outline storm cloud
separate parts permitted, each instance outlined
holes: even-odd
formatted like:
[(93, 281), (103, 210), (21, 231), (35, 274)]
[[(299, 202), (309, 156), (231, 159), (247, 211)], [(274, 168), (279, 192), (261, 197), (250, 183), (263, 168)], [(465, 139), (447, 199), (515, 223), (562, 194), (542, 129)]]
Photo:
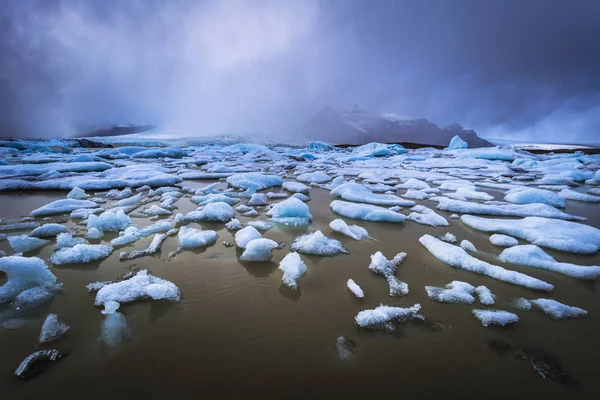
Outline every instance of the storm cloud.
[(29, 136), (66, 136), (111, 124), (124, 123), (153, 124), (198, 135), (231, 132), (289, 133), (325, 105), (342, 109), (358, 104), (367, 109), (425, 118), (441, 124), (461, 123), (485, 136), (528, 140), (599, 141), (600, 125), (600, 2), (589, 0), (562, 1), (550, 0), (504, 1), (448, 0), (433, 1), (367, 0), (144, 1), (6, 0), (0, 6), (0, 135)]

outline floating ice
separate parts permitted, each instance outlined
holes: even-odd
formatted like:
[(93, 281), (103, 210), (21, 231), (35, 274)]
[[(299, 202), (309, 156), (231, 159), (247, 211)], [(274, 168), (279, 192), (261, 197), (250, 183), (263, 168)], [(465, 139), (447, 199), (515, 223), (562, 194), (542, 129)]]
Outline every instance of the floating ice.
[(469, 186), (462, 186), (457, 188), (454, 193), (449, 193), (444, 196), (458, 200), (470, 200), (468, 199), (477, 200), (482, 200), (487, 201), (495, 199), (493, 196), (486, 193), (478, 191), (475, 187)]
[(487, 327), (491, 325), (496, 325), (503, 326), (517, 322), (519, 319), (517, 315), (513, 313), (507, 311), (501, 310), (489, 310), (473, 309), (472, 312), (475, 317), (480, 320), (483, 326)]
[(295, 193), (290, 197), (296, 198), (304, 202), (307, 202), (311, 200), (311, 198), (310, 197), (305, 195), (301, 193)]
[(138, 193), (137, 195), (125, 198), (116, 202), (114, 206), (121, 207), (131, 205), (139, 201), (144, 197), (144, 193)]
[(292, 289), (296, 290), (298, 287), (298, 282), (306, 272), (307, 268), (305, 264), (302, 260), (299, 254), (294, 252), (290, 252), (284, 257), (280, 263), (279, 268), (284, 273), (282, 279), (284, 284)]
[(331, 195), (334, 196), (340, 197), (345, 200), (358, 203), (364, 203), (383, 206), (411, 206), (415, 205), (414, 201), (406, 200), (394, 195), (378, 194), (373, 193), (369, 189), (362, 185), (354, 183), (344, 183), (331, 191)]
[(265, 221), (250, 221), (249, 220), (248, 225), (253, 227), (261, 231), (267, 231), (273, 228), (273, 224), (269, 223)]
[(515, 246), (505, 250), (499, 255), (499, 259), (504, 262), (528, 266), (540, 269), (548, 270), (579, 279), (583, 279), (594, 280), (600, 273), (600, 266), (583, 266), (567, 263), (558, 262), (552, 257), (546, 253), (540, 248), (534, 245), (522, 245)]
[(279, 199), (286, 198), (289, 196), (285, 193), (282, 193), (268, 192), (266, 195), (268, 199)]
[(179, 231), (178, 237), (180, 244), (182, 248), (186, 248), (205, 247), (213, 243), (218, 239), (218, 235), (215, 231), (211, 230), (202, 230), (191, 228), (186, 226), (182, 226)]
[(294, 225), (298, 226), (303, 225), (308, 225), (312, 219), (312, 216), (307, 205), (303, 202), (295, 198), (291, 197), (274, 205), (265, 215), (270, 216), (273, 222), (280, 223), (287, 225)]
[(520, 310), (527, 311), (531, 309), (531, 302), (523, 297), (519, 297), (513, 301), (513, 306), (518, 309)]
[(89, 228), (86, 235), (86, 238), (91, 239), (99, 239), (103, 237), (104, 235), (104, 233), (96, 228)]
[(377, 274), (386, 278), (395, 275), (398, 267), (406, 258), (407, 254), (403, 252), (396, 254), (390, 261), (379, 251), (371, 255), (371, 261), (369, 266), (369, 270)]
[(510, 247), (518, 245), (518, 240), (510, 236), (505, 235), (501, 234), (492, 234), (489, 239), (491, 243), (497, 246), (508, 247)]
[(453, 281), (444, 288), (431, 286), (426, 286), (425, 288), (429, 299), (444, 303), (466, 303), (470, 304), (475, 302), (475, 296), (474, 298), (475, 287), (465, 282), (459, 281)]
[(324, 183), (328, 182), (332, 180), (332, 177), (326, 173), (318, 171), (318, 172), (307, 173), (303, 174), (297, 176), (296, 179), (301, 182), (312, 183)]
[(140, 239), (148, 236), (152, 234), (162, 232), (166, 232), (174, 228), (173, 222), (169, 221), (159, 221), (154, 224), (138, 229), (137, 227), (131, 226), (124, 231), (120, 233), (120, 236), (111, 240), (111, 244), (114, 246), (127, 244), (132, 243)]
[(31, 237), (44, 238), (57, 236), (59, 233), (68, 232), (68, 228), (61, 224), (52, 223), (48, 223), (50, 224), (45, 224), (33, 230), (29, 235)]
[(600, 196), (595, 196), (582, 193), (569, 189), (564, 189), (559, 192), (560, 196), (567, 199), (585, 202), (600, 203)]
[(176, 217), (176, 222), (191, 222), (214, 221), (227, 222), (231, 220), (236, 214), (229, 204), (222, 202), (218, 202), (216, 203), (208, 203), (202, 210), (189, 212), (184, 216), (180, 214)]
[(430, 185), (420, 180), (412, 178), (410, 178), (405, 182), (401, 184), (396, 185), (395, 188), (400, 189), (409, 189), (418, 190), (429, 189)]
[(453, 244), (457, 242), (456, 236), (449, 232), (448, 232), (442, 236), (439, 237), (439, 239), (447, 243), (449, 243)]
[(361, 240), (370, 238), (368, 231), (360, 226), (356, 225), (349, 226), (346, 222), (341, 219), (337, 219), (332, 221), (329, 225), (331, 229), (335, 231), (350, 237), (356, 240)]
[(299, 193), (308, 194), (311, 188), (299, 182), (289, 181), (287, 181), (283, 183), (282, 187), (286, 190), (293, 193)]
[(31, 251), (39, 248), (51, 242), (47, 240), (41, 239), (33, 237), (23, 234), (18, 236), (8, 236), (7, 239), (11, 247), (15, 252), (19, 253)]
[(376, 308), (371, 310), (364, 310), (358, 313), (355, 318), (355, 322), (362, 328), (375, 329), (381, 329), (394, 330), (394, 323), (400, 323), (414, 319), (421, 319), (423, 318), (419, 313), (421, 307), (418, 303), (408, 308), (387, 306), (383, 304)]
[(246, 205), (240, 205), (236, 207), (236, 210), (241, 213), (245, 213), (253, 210), (255, 209)]
[(59, 234), (56, 239), (56, 243), (54, 247), (55, 251), (63, 248), (72, 247), (78, 244), (87, 244), (86, 240), (82, 238), (74, 238), (69, 232), (65, 232)]
[(76, 186), (67, 194), (67, 198), (72, 199), (76, 199), (80, 200), (85, 198), (88, 197), (84, 190)]
[(112, 253), (113, 249), (110, 245), (100, 245), (78, 244), (77, 245), (61, 249), (55, 252), (50, 258), (50, 260), (54, 265), (60, 265), (86, 263), (99, 260), (107, 257)]
[(410, 209), (413, 211), (410, 215), (409, 213), (408, 219), (423, 225), (436, 226), (448, 226), (449, 224), (447, 220), (443, 217), (436, 213), (431, 209), (427, 207), (421, 205), (417, 205)]
[(350, 339), (343, 336), (337, 338), (335, 347), (338, 351), (338, 356), (341, 361), (345, 360), (352, 356), (353, 352), (353, 348), (356, 347), (356, 342)]
[(172, 212), (161, 207), (156, 205), (152, 205), (144, 210), (143, 212), (147, 215), (152, 216), (159, 216), (170, 215), (173, 213)]
[(123, 230), (131, 225), (131, 220), (122, 209), (118, 209), (114, 210), (107, 210), (98, 216), (94, 215), (89, 215), (87, 225), (88, 230), (95, 228), (103, 232), (114, 232)]
[(463, 140), (457, 135), (455, 135), (450, 141), (449, 146), (445, 149), (449, 150), (453, 150), (464, 149), (468, 148), (468, 143)]
[(503, 216), (524, 217), (534, 216), (541, 217), (554, 218), (568, 220), (585, 220), (585, 218), (568, 214), (546, 204), (516, 204), (492, 205), (468, 202), (440, 197), (436, 197), (439, 202), (436, 208), (446, 211), (475, 214)]
[(87, 200), (65, 199), (60, 199), (62, 200), (57, 200), (32, 211), (30, 214), (35, 217), (46, 216), (52, 215), (69, 213), (77, 209), (86, 208), (97, 208), (98, 204), (95, 202)]
[(94, 305), (99, 306), (104, 304), (108, 301), (115, 301), (120, 303), (124, 303), (151, 298), (155, 300), (164, 299), (174, 301), (180, 301), (180, 292), (178, 287), (172, 283), (163, 279), (150, 275), (147, 270), (141, 270), (134, 276), (126, 280), (105, 285), (97, 292)]
[(263, 193), (253, 193), (251, 197), (247, 203), (247, 205), (252, 206), (263, 206), (268, 204), (267, 196)]
[(135, 250), (129, 253), (123, 252), (120, 253), (119, 258), (120, 261), (129, 260), (145, 256), (156, 254), (161, 248), (162, 244), (166, 239), (169, 234), (175, 231), (171, 231), (166, 234), (156, 234), (155, 236), (147, 248), (140, 250)]
[(261, 238), (262, 236), (258, 230), (252, 226), (248, 226), (236, 232), (235, 237), (236, 245), (240, 248), (245, 250), (246, 246), (250, 241)]
[(237, 219), (232, 219), (232, 220), (225, 224), (226, 229), (230, 231), (236, 231), (243, 228), (243, 226), (239, 220)]
[(131, 332), (127, 323), (126, 317), (121, 313), (117, 311), (120, 305), (117, 301), (107, 301), (104, 303), (105, 309), (101, 312), (106, 315), (102, 325), (102, 329), (100, 337), (100, 340), (107, 345), (113, 347), (118, 345), (129, 338), (131, 336)]
[(392, 275), (387, 276), (387, 280), (389, 287), (389, 295), (392, 297), (397, 297), (407, 295), (409, 291), (408, 284), (399, 280), (398, 278)]
[(496, 296), (485, 286), (482, 285), (475, 288), (475, 292), (479, 298), (480, 303), (484, 305), (493, 305), (495, 302), (495, 298)]
[(541, 310), (549, 316), (554, 319), (574, 318), (579, 317), (587, 316), (587, 311), (583, 309), (576, 307), (569, 306), (552, 299), (548, 299), (540, 298), (541, 299), (531, 300), (531, 303), (537, 308)]
[(405, 194), (402, 195), (402, 197), (415, 200), (422, 200), (427, 198), (431, 195), (422, 191), (408, 189)]
[(538, 290), (550, 291), (553, 289), (553, 285), (524, 274), (514, 271), (507, 270), (501, 267), (493, 265), (470, 256), (466, 251), (459, 247), (444, 242), (430, 235), (424, 235), (419, 240), (422, 245), (435, 257), (441, 261), (453, 267), (488, 276), (505, 282)]
[(265, 261), (269, 261), (272, 257), (272, 250), (278, 247), (278, 243), (270, 239), (263, 238), (259, 238), (250, 241), (246, 245), (245, 250), (240, 257), (240, 260), (245, 261), (258, 262)]
[(268, 175), (256, 173), (242, 173), (229, 176), (226, 180), (228, 184), (235, 188), (241, 188), (253, 192), (265, 189), (271, 187), (281, 186), (283, 182), (282, 178), (276, 175)]
[(342, 243), (334, 239), (327, 237), (320, 231), (317, 231), (311, 234), (307, 234), (297, 237), (291, 246), (291, 249), (300, 253), (321, 256), (334, 256), (340, 254), (347, 253), (347, 250), (343, 247)]
[(14, 299), (23, 292), (33, 288), (39, 288), (44, 289), (48, 288), (52, 289), (55, 285), (57, 279), (48, 268), (42, 259), (34, 257), (9, 256), (0, 258), (0, 271), (4, 272), (7, 276), (7, 281), (4, 285), (0, 286), (0, 303), (8, 302)]
[(350, 291), (358, 298), (364, 298), (364, 293), (363, 291), (358, 284), (356, 284), (354, 280), (350, 279), (347, 282), (347, 286)]
[(524, 204), (543, 203), (554, 207), (565, 208), (565, 199), (553, 192), (546, 190), (534, 188), (517, 188), (515, 189), (511, 189), (504, 198), (505, 201), (517, 204)]
[(49, 342), (56, 339), (65, 333), (69, 329), (69, 325), (63, 322), (59, 321), (56, 314), (49, 314), (46, 318), (42, 326), (38, 342), (43, 343)]
[(460, 243), (460, 247), (467, 251), (472, 252), (477, 252), (477, 250), (475, 246), (470, 241), (466, 240), (462, 240)]
[(330, 204), (330, 208), (336, 213), (342, 216), (353, 219), (357, 219), (376, 222), (393, 222), (397, 223), (402, 222), (406, 219), (405, 215), (377, 206), (366, 204), (362, 204), (349, 202), (345, 201), (335, 200)]
[(239, 201), (238, 199), (232, 198), (223, 194), (217, 194), (212, 193), (202, 196), (192, 196), (191, 201), (196, 203), (200, 205), (205, 205), (210, 203), (219, 202), (224, 202), (230, 205), (236, 205)]
[(576, 253), (593, 254), (600, 248), (600, 230), (594, 227), (573, 222), (537, 217), (529, 217), (518, 220), (491, 219), (465, 215), (460, 218), (465, 225), (481, 231), (488, 232), (503, 233), (521, 239), (526, 240), (536, 245), (563, 251)]

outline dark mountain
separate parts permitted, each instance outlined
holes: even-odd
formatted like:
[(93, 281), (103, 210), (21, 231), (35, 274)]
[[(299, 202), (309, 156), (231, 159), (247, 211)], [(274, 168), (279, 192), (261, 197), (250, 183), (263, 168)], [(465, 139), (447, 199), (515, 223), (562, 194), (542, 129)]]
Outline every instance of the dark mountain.
[(307, 138), (335, 144), (344, 144), (357, 145), (372, 142), (395, 143), (412, 143), (433, 146), (447, 146), (452, 138), (457, 135), (467, 142), (470, 148), (481, 147), (492, 147), (493, 144), (479, 137), (473, 130), (465, 129), (457, 124), (446, 127), (441, 127), (425, 119), (413, 119), (392, 114), (384, 114), (378, 115), (369, 113), (357, 107), (350, 112), (336, 112), (329, 107), (325, 107), (303, 126), (303, 133)]

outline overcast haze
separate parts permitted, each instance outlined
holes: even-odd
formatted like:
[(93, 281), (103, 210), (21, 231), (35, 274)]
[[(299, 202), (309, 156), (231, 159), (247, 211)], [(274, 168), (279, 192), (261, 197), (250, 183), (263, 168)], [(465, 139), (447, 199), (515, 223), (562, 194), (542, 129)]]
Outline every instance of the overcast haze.
[(442, 125), (458, 123), (476, 130), (481, 136), (529, 140), (600, 141), (600, 1), (584, 0), (495, 1), (457, 0), (424, 1), (296, 0), (266, 1), (163, 1), (5, 0), (0, 3), (0, 135), (29, 136), (63, 136), (116, 123), (154, 124), (192, 134), (231, 132), (291, 132), (325, 105), (340, 109), (359, 104), (365, 109), (426, 118)]

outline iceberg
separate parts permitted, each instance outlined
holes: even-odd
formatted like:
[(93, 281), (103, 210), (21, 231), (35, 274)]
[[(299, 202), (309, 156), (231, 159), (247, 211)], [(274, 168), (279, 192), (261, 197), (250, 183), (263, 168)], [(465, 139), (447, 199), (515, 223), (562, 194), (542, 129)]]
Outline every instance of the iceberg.
[(230, 205), (236, 205), (239, 201), (238, 199), (232, 198), (224, 194), (218, 193), (220, 194), (211, 193), (201, 196), (192, 196), (191, 201), (200, 205), (205, 205), (210, 203), (219, 202), (224, 202)]
[(316, 184), (326, 183), (332, 180), (333, 179), (331, 176), (324, 172), (318, 171), (319, 172), (306, 173), (298, 175), (296, 178), (298, 181), (308, 183), (318, 183)]
[(370, 238), (369, 234), (367, 230), (359, 226), (355, 225), (349, 226), (346, 222), (341, 219), (337, 219), (332, 221), (329, 225), (331, 229), (342, 234), (350, 237), (356, 240), (361, 240)]
[(109, 301), (114, 301), (120, 303), (126, 303), (149, 298), (155, 300), (165, 299), (172, 301), (180, 301), (180, 291), (178, 287), (170, 282), (152, 275), (146, 270), (142, 270), (130, 278), (119, 282), (107, 284), (97, 292), (95, 300), (95, 305), (100, 306)]
[(335, 256), (335, 255), (347, 253), (347, 250), (343, 247), (342, 243), (334, 239), (327, 237), (320, 231), (313, 232), (315, 233), (302, 235), (295, 239), (291, 246), (291, 250), (301, 253), (306, 254), (322, 256)]
[(416, 202), (403, 199), (394, 195), (378, 194), (373, 193), (369, 189), (362, 185), (354, 183), (344, 183), (335, 188), (331, 191), (331, 195), (334, 196), (340, 197), (345, 200), (358, 203), (363, 203), (382, 206), (414, 206)]
[(293, 225), (297, 226), (308, 225), (312, 219), (312, 216), (307, 205), (301, 200), (291, 197), (274, 205), (266, 214), (267, 216), (271, 217), (271, 221), (287, 225)]
[(394, 276), (396, 274), (398, 266), (406, 259), (407, 254), (403, 252), (396, 254), (390, 261), (379, 251), (371, 255), (371, 261), (368, 269), (378, 275), (382, 276), (386, 278), (390, 276)]
[(287, 181), (283, 183), (282, 187), (286, 190), (293, 193), (297, 193), (308, 194), (311, 188), (299, 182), (291, 181)]
[(211, 230), (202, 230), (191, 228), (186, 226), (182, 226), (179, 231), (178, 237), (180, 244), (181, 248), (190, 248), (205, 247), (213, 243), (218, 239), (218, 235), (215, 231)]
[(189, 222), (218, 221), (223, 222), (227, 222), (234, 218), (235, 213), (229, 204), (222, 202), (208, 203), (202, 210), (189, 212), (184, 216), (180, 214), (176, 217), (176, 222), (182, 223)]
[(268, 204), (267, 196), (263, 193), (253, 193), (247, 203), (248, 206), (264, 206)]
[(559, 196), (560, 196), (566, 199), (578, 201), (596, 203), (600, 203), (600, 196), (596, 196), (582, 193), (569, 189), (564, 189), (559, 192)]
[(542, 311), (552, 318), (555, 319), (574, 318), (587, 316), (587, 311), (583, 309), (576, 307), (569, 306), (552, 299), (548, 299), (540, 298), (541, 299), (531, 300), (531, 302), (534, 306)]
[(108, 301), (104, 303), (105, 309), (101, 312), (106, 315), (102, 325), (102, 329), (100, 337), (100, 341), (111, 347), (117, 346), (118, 345), (131, 337), (131, 332), (127, 323), (126, 317), (121, 313), (117, 311), (120, 305), (117, 301)]
[(427, 207), (421, 205), (417, 205), (411, 208), (412, 213), (407, 217), (410, 220), (418, 223), (423, 225), (434, 226), (448, 226), (449, 224), (447, 220), (443, 217), (436, 213), (431, 209)]
[(156, 254), (160, 250), (163, 243), (166, 239), (171, 231), (166, 234), (156, 234), (155, 236), (147, 248), (140, 250), (135, 250), (130, 253), (122, 252), (120, 253), (119, 258), (120, 261), (129, 260), (145, 256)]
[(283, 259), (280, 263), (279, 268), (283, 273), (282, 282), (287, 286), (294, 290), (298, 289), (298, 284), (299, 280), (303, 277), (307, 270), (307, 268), (305, 264), (302, 260), (299, 254), (294, 252), (289, 252)]
[(409, 291), (408, 284), (399, 280), (396, 276), (391, 275), (387, 277), (389, 289), (389, 295), (392, 297), (397, 297), (407, 295)]
[(468, 148), (468, 143), (463, 140), (457, 135), (455, 135), (450, 141), (449, 146), (445, 149), (448, 150), (453, 150), (464, 149)]
[(244, 189), (250, 192), (254, 192), (272, 187), (281, 186), (283, 183), (283, 179), (276, 175), (268, 175), (256, 173), (243, 173), (232, 175), (226, 178), (227, 183), (234, 188)]
[(518, 240), (510, 236), (509, 236), (502, 234), (492, 234), (489, 239), (491, 243), (497, 246), (508, 247), (510, 247), (518, 245)]
[(466, 240), (462, 240), (460, 243), (460, 247), (467, 251), (472, 252), (477, 252), (477, 250), (475, 246), (470, 241)]
[(495, 298), (496, 296), (485, 286), (482, 285), (475, 288), (475, 292), (479, 298), (480, 303), (484, 305), (493, 305), (495, 302)]
[(57, 251), (50, 257), (50, 261), (55, 265), (77, 264), (82, 263), (87, 263), (109, 257), (113, 250), (112, 246), (106, 245), (77, 244), (76, 246), (63, 248)]
[(42, 326), (40, 334), (38, 341), (40, 343), (46, 343), (52, 341), (56, 339), (65, 333), (69, 330), (69, 325), (63, 322), (59, 321), (56, 314), (49, 314), (46, 318)]
[(272, 250), (278, 247), (278, 243), (270, 239), (263, 238), (259, 238), (250, 241), (246, 245), (245, 250), (240, 257), (240, 260), (244, 261), (255, 262), (260, 262), (269, 261), (272, 257)]
[(54, 237), (61, 233), (67, 232), (69, 230), (64, 225), (55, 223), (49, 223), (41, 226), (33, 230), (28, 236), (38, 238), (43, 238)]
[(347, 282), (347, 288), (358, 298), (364, 298), (364, 293), (363, 291), (358, 284), (356, 284), (354, 280), (350, 279)]
[(394, 324), (400, 323), (414, 319), (423, 319), (423, 316), (419, 314), (421, 308), (420, 304), (416, 304), (411, 307), (407, 308), (387, 306), (383, 304), (376, 308), (371, 310), (364, 310), (358, 313), (355, 318), (356, 324), (362, 328), (373, 329), (379, 329), (394, 330)]
[(18, 236), (8, 236), (7, 239), (11, 247), (15, 252), (20, 253), (31, 251), (39, 248), (44, 246), (50, 242), (50, 241), (33, 237), (23, 234)]
[(87, 200), (65, 199), (60, 199), (62, 200), (57, 200), (32, 211), (30, 214), (35, 217), (47, 216), (61, 214), (69, 213), (77, 209), (88, 208), (97, 208), (98, 204), (95, 202)]
[(486, 327), (493, 325), (503, 326), (517, 322), (519, 319), (517, 315), (513, 313), (507, 311), (501, 310), (489, 310), (473, 309), (472, 312), (477, 319), (481, 321), (482, 325)]
[(248, 226), (244, 228), (237, 231), (235, 235), (235, 240), (237, 247), (242, 248), (240, 249), (245, 249), (248, 243), (253, 240), (262, 238), (262, 236), (258, 230), (252, 226)]
[(474, 286), (462, 281), (453, 281), (444, 288), (429, 286), (425, 287), (429, 299), (432, 300), (444, 303), (465, 303), (470, 304), (475, 302), (475, 298), (474, 295), (476, 290)]
[(88, 230), (95, 228), (102, 232), (114, 232), (123, 230), (131, 225), (131, 220), (122, 209), (117, 209), (113, 210), (108, 210), (97, 216), (92, 214), (88, 217), (87, 226)]
[(391, 222), (398, 223), (402, 222), (406, 219), (405, 215), (398, 213), (382, 207), (366, 204), (354, 203), (345, 201), (335, 200), (330, 205), (332, 211), (346, 218), (363, 220), (375, 222)]
[(78, 244), (87, 244), (86, 240), (82, 238), (74, 238), (69, 232), (65, 232), (59, 234), (56, 239), (56, 243), (54, 247), (55, 251), (63, 248), (72, 247)]
[[(39, 289), (43, 289), (43, 291), (52, 290), (56, 287), (57, 278), (48, 268), (42, 259), (34, 257), (8, 256), (0, 258), (0, 271), (4, 272), (7, 276), (7, 282), (0, 286), (0, 303), (12, 301), (25, 292), (32, 289), (37, 289), (39, 294)], [(21, 298), (28, 297), (24, 294)]]

